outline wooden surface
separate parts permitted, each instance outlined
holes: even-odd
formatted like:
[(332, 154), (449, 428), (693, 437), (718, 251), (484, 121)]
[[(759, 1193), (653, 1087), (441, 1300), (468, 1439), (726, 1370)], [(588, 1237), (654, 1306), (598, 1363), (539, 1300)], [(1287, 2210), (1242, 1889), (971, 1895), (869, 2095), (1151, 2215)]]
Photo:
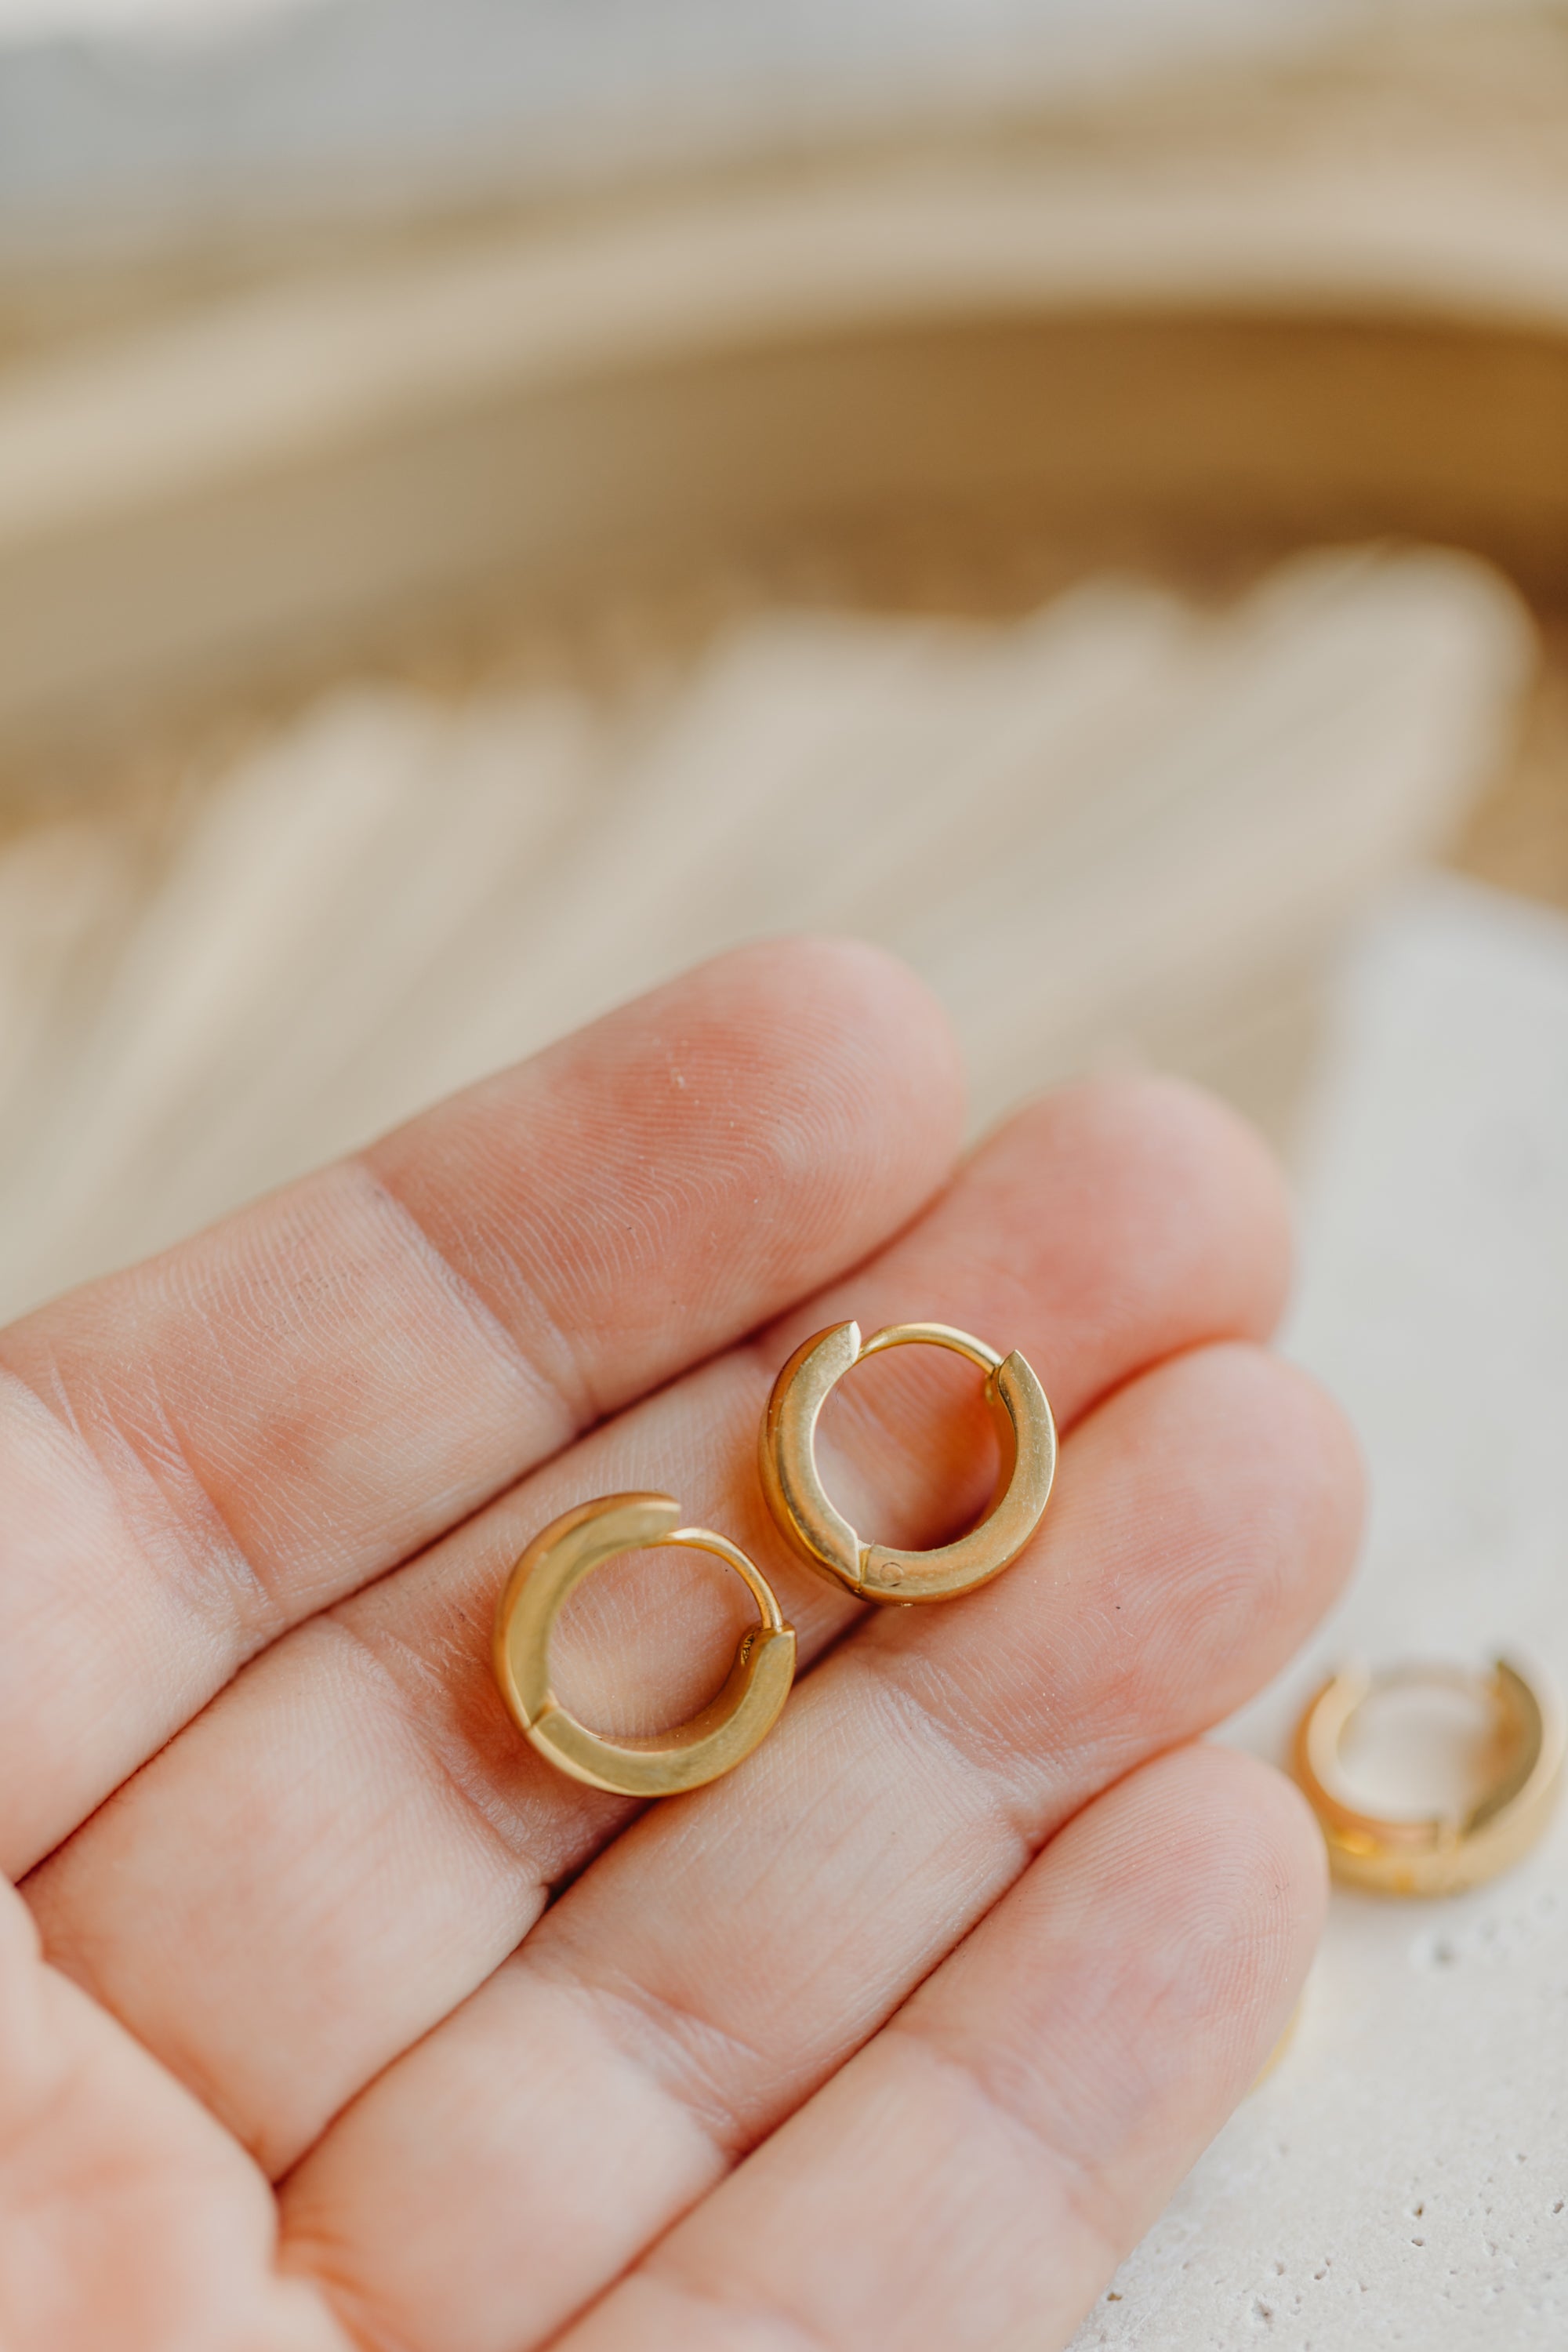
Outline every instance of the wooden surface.
[(1118, 114), (994, 124), (662, 180), (320, 255), (208, 270), (130, 310), (88, 304), (74, 331), (20, 332), (0, 376), (0, 743), (119, 724), (127, 705), (230, 693), (446, 626), (454, 605), (515, 594), (607, 593), (637, 569), (710, 567), (770, 538), (928, 503), (1028, 509), (1051, 534), (1122, 528), (1302, 541), (1393, 532), (1476, 547), (1545, 593), (1568, 593), (1568, 45), (1546, 20), (1470, 41), (1424, 35), (1291, 76), (1183, 93)]

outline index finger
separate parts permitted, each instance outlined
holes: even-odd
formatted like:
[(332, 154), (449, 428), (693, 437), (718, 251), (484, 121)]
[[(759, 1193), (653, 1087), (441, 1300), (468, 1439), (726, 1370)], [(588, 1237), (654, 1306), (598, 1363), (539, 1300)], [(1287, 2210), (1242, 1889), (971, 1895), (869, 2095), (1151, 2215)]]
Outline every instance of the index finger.
[(750, 949), (716, 961), (142, 1267), (79, 1291), (0, 1336), (0, 1868), (27, 1870), (279, 1633), (416, 1552), (600, 1417), (717, 1349), (852, 1264), (910, 1217), (944, 1175), (960, 1139), (956, 1056), (941, 1010), (902, 965), (858, 944), (796, 941)]

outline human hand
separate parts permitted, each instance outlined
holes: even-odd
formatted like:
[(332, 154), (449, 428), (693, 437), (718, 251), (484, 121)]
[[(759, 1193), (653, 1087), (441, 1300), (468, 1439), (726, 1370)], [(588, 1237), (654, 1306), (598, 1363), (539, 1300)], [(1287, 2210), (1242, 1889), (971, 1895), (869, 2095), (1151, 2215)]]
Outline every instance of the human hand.
[[(1181, 1087), (1141, 1083), (1069, 1090), (1017, 1117), (949, 1181), (960, 1119), (952, 1051), (938, 1012), (901, 969), (858, 947), (784, 944), (727, 957), (143, 1267), (73, 1295), (0, 1336), (0, 1841), (22, 1896), (0, 1887), (0, 2341), (8, 2352), (939, 2352), (1058, 2346), (1263, 2063), (1301, 1983), (1321, 1910), (1321, 1847), (1289, 1787), (1241, 1756), (1187, 1745), (1282, 1665), (1345, 1571), (1359, 1518), (1355, 1454), (1332, 1407), (1261, 1349), (1286, 1279), (1282, 1199), (1263, 1152), (1227, 1114)], [(799, 1631), (803, 1677), (771, 1738), (730, 1778), (645, 1812), (554, 1774), (512, 1727), (489, 1675), (490, 1613), (523, 1541), (574, 1501), (636, 1486), (664, 1488), (758, 1559)], [(846, 1317), (947, 1319), (1028, 1355), (1065, 1433), (1055, 1498), (1024, 1559), (963, 1601), (866, 1614), (782, 1548), (757, 1490), (754, 1434), (773, 1370), (808, 1330)], [(984, 1507), (994, 1455), (974, 1375), (932, 1349), (900, 1350), (856, 1372), (823, 1424), (826, 1482), (853, 1521), (900, 1543), (940, 1542)], [(563, 1696), (621, 1731), (683, 1713), (733, 1644), (731, 1580), (693, 1554), (602, 1570), (562, 1628)]]

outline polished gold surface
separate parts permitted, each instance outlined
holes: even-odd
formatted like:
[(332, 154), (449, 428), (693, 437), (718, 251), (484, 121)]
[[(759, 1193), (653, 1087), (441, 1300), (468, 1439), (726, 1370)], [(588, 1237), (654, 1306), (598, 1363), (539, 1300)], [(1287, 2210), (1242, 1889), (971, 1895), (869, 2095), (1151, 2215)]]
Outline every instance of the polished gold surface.
[[(761, 1429), (760, 1464), (763, 1489), (779, 1528), (811, 1563), (863, 1599), (893, 1604), (952, 1599), (985, 1582), (1015, 1560), (1037, 1528), (1048, 1499), (1055, 1473), (1057, 1443), (1051, 1409), (1035, 1372), (1016, 1350), (1004, 1359), (984, 1343), (951, 1327), (932, 1322), (889, 1326), (863, 1343), (858, 1323), (849, 1320), (812, 1336), (789, 1358), (774, 1383)], [(966, 1535), (941, 1549), (918, 1552), (864, 1542), (830, 1501), (818, 1475), (814, 1447), (821, 1408), (839, 1380), (865, 1358), (898, 1345), (931, 1344), (956, 1351), (981, 1369), (1002, 1447), (1003, 1462), (996, 1496), (985, 1518)]]
[[(679, 1525), (679, 1505), (658, 1493), (628, 1493), (596, 1498), (564, 1514), (542, 1530), (519, 1558), (499, 1603), (493, 1643), (494, 1670), (508, 1708), (532, 1745), (558, 1769), (592, 1787), (643, 1798), (660, 1797), (697, 1788), (731, 1769), (767, 1735), (784, 1706), (795, 1669), (795, 1633), (784, 1621), (771, 1586), (740, 1549), (711, 1530)], [(590, 1731), (561, 1705), (550, 1683), (549, 1643), (555, 1622), (571, 1592), (595, 1570), (627, 1550), (676, 1546), (710, 1552), (742, 1577), (757, 1605), (762, 1624), (742, 1635), (730, 1673), (716, 1697), (685, 1723), (655, 1734), (613, 1741)]]
[[(1485, 1881), (1521, 1859), (1540, 1838), (1560, 1793), (1565, 1738), (1560, 1701), (1544, 1677), (1499, 1659), (1490, 1676), (1441, 1664), (1412, 1664), (1376, 1676), (1355, 1665), (1336, 1675), (1317, 1694), (1298, 1725), (1294, 1772), (1321, 1822), (1335, 1876), (1352, 1885), (1399, 1895), (1431, 1895), (1458, 1892)], [(1373, 1694), (1411, 1685), (1447, 1688), (1480, 1696), (1492, 1711), (1495, 1727), (1496, 1771), (1481, 1797), (1467, 1809), (1412, 1818), (1375, 1816), (1358, 1804), (1344, 1778), (1341, 1748), (1354, 1717)]]

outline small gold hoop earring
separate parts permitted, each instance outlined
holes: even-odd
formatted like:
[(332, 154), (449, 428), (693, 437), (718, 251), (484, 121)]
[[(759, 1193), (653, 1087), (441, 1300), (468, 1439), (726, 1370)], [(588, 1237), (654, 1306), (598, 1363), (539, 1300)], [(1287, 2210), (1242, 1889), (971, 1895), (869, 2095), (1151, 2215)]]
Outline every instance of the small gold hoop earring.
[[(509, 1710), (530, 1741), (556, 1768), (591, 1787), (642, 1798), (655, 1798), (695, 1789), (735, 1768), (769, 1732), (784, 1706), (794, 1677), (796, 1643), (770, 1584), (742, 1550), (710, 1529), (679, 1525), (679, 1504), (661, 1493), (629, 1493), (600, 1497), (564, 1513), (536, 1536), (518, 1559), (499, 1603), (493, 1642), (494, 1672)], [(559, 1612), (579, 1583), (611, 1559), (631, 1549), (664, 1547), (699, 1549), (721, 1558), (742, 1580), (757, 1604), (762, 1624), (743, 1633), (728, 1677), (714, 1699), (689, 1720), (668, 1731), (612, 1741), (591, 1731), (561, 1705), (549, 1682), (549, 1643)]]
[[(796, 1349), (777, 1376), (763, 1421), (760, 1451), (761, 1479), (771, 1510), (784, 1534), (807, 1560), (865, 1601), (897, 1604), (948, 1600), (984, 1585), (1016, 1559), (1038, 1525), (1052, 1489), (1057, 1454), (1056, 1430), (1046, 1394), (1030, 1366), (1016, 1350), (1004, 1359), (983, 1342), (942, 1323), (912, 1323), (887, 1327), (862, 1344), (858, 1324), (849, 1320), (816, 1334)], [(921, 1552), (864, 1543), (827, 1497), (817, 1473), (814, 1444), (821, 1410), (838, 1380), (865, 1359), (892, 1347), (926, 1343), (956, 1351), (981, 1369), (1002, 1445), (1003, 1465), (996, 1496), (984, 1519), (967, 1535), (940, 1549)]]
[[(1444, 1664), (1411, 1664), (1374, 1676), (1360, 1665), (1347, 1668), (1326, 1684), (1305, 1710), (1297, 1730), (1293, 1763), (1296, 1777), (1322, 1827), (1333, 1874), (1347, 1883), (1392, 1894), (1426, 1896), (1455, 1893), (1484, 1882), (1521, 1859), (1540, 1838), (1562, 1786), (1564, 1753), (1563, 1718), (1556, 1695), (1539, 1673), (1532, 1682), (1516, 1666), (1500, 1658), (1489, 1675)], [(1344, 1779), (1342, 1745), (1355, 1716), (1374, 1694), (1408, 1685), (1454, 1689), (1484, 1700), (1496, 1727), (1498, 1760), (1495, 1775), (1479, 1800), (1464, 1811), (1407, 1818), (1376, 1816), (1358, 1805)]]

